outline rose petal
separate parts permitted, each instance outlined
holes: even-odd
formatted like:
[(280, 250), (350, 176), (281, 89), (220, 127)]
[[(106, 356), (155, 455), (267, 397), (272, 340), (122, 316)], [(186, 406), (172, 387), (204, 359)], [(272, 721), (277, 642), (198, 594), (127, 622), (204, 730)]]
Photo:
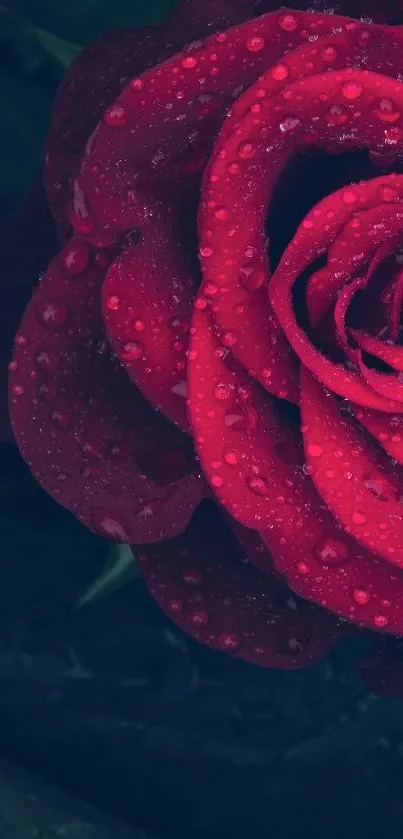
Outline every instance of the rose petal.
[(386, 414), (382, 412), (366, 410), (364, 411), (360, 405), (350, 403), (350, 407), (361, 424), (377, 441), (390, 457), (403, 464), (403, 415), (398, 415)]
[[(397, 371), (403, 371), (403, 347), (384, 342), (380, 339), (367, 335), (359, 330), (350, 329), (350, 332), (361, 349), (362, 350), (387, 364)], [(395, 391), (393, 398), (398, 398)], [(399, 381), (395, 379), (397, 386)]]
[(184, 631), (203, 644), (262, 666), (288, 669), (302, 667), (322, 657), (334, 643), (340, 631), (334, 618), (292, 595), (284, 585), (260, 572), (250, 564), (222, 519), (216, 514), (211, 506), (202, 507), (196, 513), (183, 536), (157, 545), (148, 545), (140, 552), (136, 547), (136, 555), (140, 562), (144, 578), (152, 594), (166, 614)]
[(284, 420), (258, 385), (248, 380), (240, 367), (230, 360), (230, 355), (222, 352), (212, 330), (207, 313), (196, 311), (193, 322), (189, 368), (190, 414), (201, 464), (217, 498), (236, 520), (249, 527), (259, 528), (277, 569), (296, 593), (334, 612), (362, 625), (392, 632), (401, 632), (403, 628), (403, 573), (397, 568), (378, 562), (373, 554), (359, 545), (339, 527), (326, 509), (313, 484), (309, 468), (303, 468), (298, 445), (299, 440), (285, 424)]
[(181, 428), (188, 431), (188, 422), (186, 404), (187, 390), (186, 373), (188, 337), (195, 293), (195, 283), (184, 261), (180, 244), (172, 230), (173, 223), (169, 215), (169, 207), (164, 206), (162, 211), (158, 208), (153, 214), (152, 227), (142, 241), (128, 248), (114, 261), (109, 270), (103, 288), (103, 315), (108, 336), (127, 373), (148, 400)]
[(66, 217), (67, 198), (72, 174), (77, 172), (87, 143), (105, 109), (113, 103), (128, 78), (141, 74), (148, 68), (158, 64), (176, 52), (185, 44), (210, 32), (242, 21), (248, 16), (241, 0), (207, 0), (196, 5), (193, 0), (181, 0), (167, 19), (153, 26), (123, 30), (109, 30), (82, 52), (70, 66), (57, 93), (47, 144), (46, 164), (44, 177), (49, 201), (63, 242), (69, 231), (69, 223)]
[(188, 440), (165, 421), (144, 399), (112, 357), (105, 337), (100, 310), (100, 287), (105, 271), (105, 253), (96, 254), (82, 239), (71, 241), (50, 266), (24, 313), (14, 353), (10, 378), (10, 409), (14, 434), (22, 454), (39, 483), (64, 506), (71, 510), (83, 523), (106, 537), (123, 541), (143, 542), (173, 537), (182, 531), (203, 494), (203, 487)]
[[(281, 12), (251, 21), (190, 46), (157, 68), (131, 80), (114, 104), (114, 115), (108, 110), (91, 138), (77, 182), (80, 193), (85, 197), (95, 230), (109, 223), (114, 229), (119, 222), (108, 202), (117, 194), (123, 200), (128, 189), (135, 188), (138, 180), (151, 180), (159, 185), (168, 179), (171, 190), (183, 189), (189, 179), (188, 160), (194, 153), (194, 133), (208, 128), (205, 138), (207, 155), (211, 150), (212, 142), (226, 112), (243, 89), (256, 80), (268, 65), (282, 58), (285, 49), (291, 49), (313, 34), (325, 34), (340, 22), (341, 27), (346, 27), (348, 20), (301, 13), (295, 16), (295, 25), (292, 31)], [(161, 122), (161, 109), (167, 112), (167, 119)], [(133, 148), (131, 131), (136, 133), (136, 143)], [(73, 212), (71, 221), (76, 224), (77, 220)]]
[(53, 222), (49, 212), (42, 184), (38, 181), (28, 191), (22, 203), (15, 213), (0, 224), (0, 251), (1, 255), (0, 272), (1, 302), (0, 332), (0, 440), (11, 440), (12, 434), (9, 423), (7, 399), (7, 365), (11, 356), (13, 339), (22, 314), (42, 271), (45, 270), (56, 249), (56, 238)]
[[(308, 337), (298, 324), (292, 305), (292, 288), (306, 261), (309, 265), (313, 257), (312, 244), (302, 225), (292, 241), (271, 281), (269, 292), (277, 316), (284, 329), (291, 344), (303, 363), (329, 388), (345, 398), (349, 398), (365, 407), (381, 409), (388, 412), (400, 411), (398, 389), (393, 394), (393, 389), (379, 391), (379, 387), (374, 388), (366, 371), (364, 379), (356, 373), (328, 359), (313, 345)], [(381, 239), (389, 239), (394, 242), (402, 223), (398, 209), (399, 204), (387, 204), (356, 214), (345, 227), (333, 246), (332, 253), (339, 253), (339, 262), (335, 265), (335, 258), (329, 257), (329, 267), (326, 272), (329, 281), (325, 286), (328, 290), (330, 301), (338, 289), (348, 278), (354, 266), (357, 272), (380, 244)], [(360, 249), (357, 260), (354, 251), (359, 240)], [(308, 303), (311, 314), (314, 310), (312, 306), (312, 294)], [(336, 205), (340, 195), (336, 192), (333, 197)], [(371, 249), (370, 254), (366, 249), (366, 243)], [(324, 296), (322, 291), (320, 300), (324, 301)], [(367, 183), (363, 187), (365, 195)], [(315, 293), (320, 286), (315, 286)], [(360, 363), (358, 355), (356, 363)], [(321, 284), (324, 280), (322, 273)]]
[[(288, 383), (282, 369), (290, 370), (291, 358), (286, 346), (280, 346), (281, 334), (275, 336), (278, 353), (274, 363), (261, 366), (259, 355), (265, 352), (269, 343), (261, 298), (245, 291), (245, 254), (254, 253), (254, 262), (247, 269), (255, 267), (263, 285), (267, 277), (265, 226), (268, 204), (279, 173), (294, 152), (300, 150), (311, 130), (322, 144), (341, 136), (340, 147), (350, 143), (347, 133), (336, 126), (329, 102), (341, 100), (346, 91), (346, 114), (350, 105), (347, 95), (353, 86), (353, 71), (327, 72), (330, 53), (332, 58), (331, 67), (345, 61), (346, 41), (351, 48), (346, 63), (353, 62), (363, 51), (362, 30), (357, 27), (357, 31), (342, 34), (331, 50), (324, 40), (322, 51), (317, 44), (294, 51), (267, 73), (238, 100), (221, 131), (205, 176), (203, 203), (200, 220), (202, 262), (206, 289), (214, 291), (213, 308), (214, 316), (221, 328), (231, 332), (234, 337), (232, 351), (250, 373), (269, 389), (265, 375), (266, 370), (278, 370), (286, 382), (285, 387), (273, 391), (284, 397)], [(374, 30), (374, 51), (377, 56), (388, 37)], [(397, 53), (395, 41), (391, 35), (390, 44), (391, 63), (388, 71), (394, 72), (393, 59)], [(312, 72), (322, 73), (299, 83), (294, 81), (306, 73), (307, 64)], [(294, 333), (296, 325), (293, 317), (285, 331)], [(378, 143), (375, 130), (370, 142)], [(396, 83), (390, 80), (390, 86), (396, 89)], [(378, 134), (383, 134), (383, 127), (378, 128)], [(378, 76), (372, 75), (373, 84)], [(371, 400), (378, 398), (371, 393)], [(285, 78), (288, 85), (284, 91)]]
[(403, 490), (403, 474), (394, 473), (391, 463), (381, 456), (354, 424), (352, 418), (341, 414), (339, 404), (307, 370), (301, 370), (301, 412), (304, 425), (304, 444), (307, 461), (311, 468), (312, 479), (327, 505), (348, 532), (359, 542), (387, 561), (403, 569), (403, 535), (401, 525), (403, 518), (403, 507), (399, 500)]

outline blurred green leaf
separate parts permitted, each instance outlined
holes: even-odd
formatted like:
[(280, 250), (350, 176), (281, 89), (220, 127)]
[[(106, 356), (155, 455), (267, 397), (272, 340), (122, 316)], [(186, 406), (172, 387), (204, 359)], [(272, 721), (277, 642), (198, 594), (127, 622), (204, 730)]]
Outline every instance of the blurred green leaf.
[(13, 11), (17, 11), (40, 28), (55, 35), (70, 43), (87, 43), (95, 38), (106, 28), (142, 26), (159, 20), (166, 15), (175, 4), (173, 0), (151, 0), (147, 3), (142, 3), (137, 0), (69, 0), (69, 3), (56, 3), (52, 0), (3, 0), (4, 4)]
[(1, 41), (11, 41), (26, 36), (36, 39), (45, 49), (48, 54), (55, 59), (66, 69), (79, 52), (82, 50), (82, 46), (70, 43), (36, 25), (22, 15), (0, 4), (0, 37)]
[(82, 597), (77, 601), (76, 608), (80, 608), (98, 598), (111, 594), (139, 577), (139, 570), (134, 556), (128, 544), (116, 544), (112, 549), (103, 569), (100, 574), (90, 586)]

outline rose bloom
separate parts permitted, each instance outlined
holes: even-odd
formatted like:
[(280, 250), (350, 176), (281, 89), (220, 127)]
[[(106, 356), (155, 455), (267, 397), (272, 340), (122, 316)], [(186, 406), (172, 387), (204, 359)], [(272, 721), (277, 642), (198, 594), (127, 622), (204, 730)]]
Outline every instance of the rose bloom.
[(296, 669), (319, 659), (344, 635), (371, 631), (376, 647), (359, 669), (369, 685), (388, 695), (398, 695), (403, 685), (399, 635), (403, 635), (403, 26), (398, 3), (345, 2), (340, 11), (277, 9), (270, 3), (247, 0), (182, 0), (170, 19), (151, 29), (108, 32), (73, 62), (57, 95), (44, 164), (44, 185), (34, 187), (13, 219), (1, 230), (3, 299), (1, 350), (9, 357), (9, 408), (13, 434), (24, 459), (41, 486), (85, 525), (106, 538), (133, 544), (145, 581), (159, 605), (179, 627), (203, 644), (264, 666)]

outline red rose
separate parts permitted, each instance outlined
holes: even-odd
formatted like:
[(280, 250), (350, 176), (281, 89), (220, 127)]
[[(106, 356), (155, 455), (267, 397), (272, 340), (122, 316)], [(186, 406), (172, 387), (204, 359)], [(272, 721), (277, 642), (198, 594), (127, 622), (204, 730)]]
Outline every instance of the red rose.
[[(58, 95), (49, 139), (44, 181), (62, 245), (28, 303), (17, 333), (9, 378), (11, 421), (17, 444), (39, 483), (87, 526), (106, 537), (135, 544), (147, 584), (161, 606), (179, 626), (205, 644), (267, 666), (298, 667), (315, 660), (351, 625), (382, 632), (382, 653), (362, 671), (371, 685), (394, 667), (390, 693), (400, 689), (399, 651), (393, 637), (403, 633), (403, 352), (401, 311), (403, 302), (403, 61), (403, 30), (393, 1), (383, 13), (384, 26), (319, 11), (271, 10), (271, 4), (215, 0), (197, 17), (187, 1), (160, 30), (110, 33), (83, 53), (70, 69)], [(267, 11), (264, 15), (242, 22), (255, 11)]]

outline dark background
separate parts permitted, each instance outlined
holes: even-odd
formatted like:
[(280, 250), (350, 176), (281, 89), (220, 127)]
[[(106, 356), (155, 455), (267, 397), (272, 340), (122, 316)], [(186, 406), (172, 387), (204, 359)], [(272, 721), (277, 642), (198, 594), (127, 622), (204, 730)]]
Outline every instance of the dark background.
[[(41, 492), (11, 446), (0, 446), (0, 751), (111, 812), (169, 839), (242, 839), (246, 835), (260, 839), (281, 833), (281, 837), (374, 837), (403, 829), (403, 703), (370, 696), (355, 674), (355, 662), (361, 651), (356, 643), (347, 642), (322, 663), (304, 672), (267, 672), (198, 647), (167, 622), (138, 578), (106, 597), (77, 610), (77, 602), (99, 573), (110, 547), (80, 526)], [(41, 167), (43, 144), (56, 87), (74, 54), (107, 26), (138, 25), (158, 19), (170, 4), (157, 0), (141, 4), (128, 0), (23, 0), (0, 8), (0, 215), (12, 211)]]

